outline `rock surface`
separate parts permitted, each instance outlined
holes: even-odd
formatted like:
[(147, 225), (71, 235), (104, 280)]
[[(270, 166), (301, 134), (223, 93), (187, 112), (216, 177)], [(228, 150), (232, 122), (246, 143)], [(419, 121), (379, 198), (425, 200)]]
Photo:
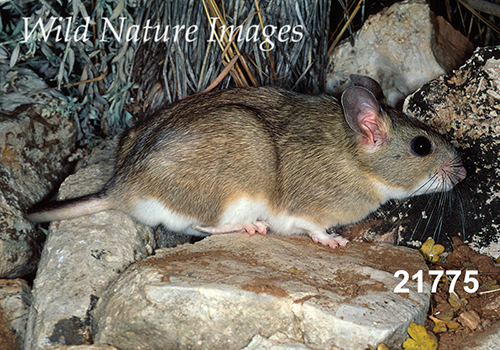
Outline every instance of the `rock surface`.
[[(457, 235), (466, 243), (477, 251), (495, 258), (500, 257), (500, 172), (500, 47), (478, 49), (465, 65), (451, 75), (442, 77), (422, 87), (406, 101), (405, 108), (407, 112), (424, 121), (432, 127), (447, 136), (458, 149), (468, 173), (466, 180), (456, 186), (455, 195), (451, 206), (442, 210), (444, 220), (441, 230), (441, 240), (446, 241), (453, 235)], [(424, 219), (419, 230), (423, 230), (429, 219)]]
[(500, 342), (500, 327), (497, 327), (490, 332), (479, 337), (474, 338), (473, 340), (469, 341), (464, 344), (464, 350), (493, 350), (498, 349)]
[[(24, 349), (44, 349), (49, 346), (58, 344), (69, 345), (89, 344), (91, 337), (89, 312), (94, 306), (95, 302), (100, 296), (104, 288), (132, 263), (152, 253), (154, 238), (152, 229), (138, 224), (125, 214), (117, 211), (107, 211), (75, 219), (51, 223), (48, 236), (42, 254), (33, 288), (33, 304), (30, 309), (29, 319)], [(109, 160), (114, 148), (112, 143), (103, 145), (103, 149), (93, 152), (89, 166), (80, 170), (77, 174), (70, 176), (62, 185), (59, 194), (59, 199), (79, 196), (99, 190), (112, 173), (113, 165)]]
[(72, 346), (64, 345), (56, 345), (54, 346), (50, 346), (43, 349), (46, 350), (120, 350), (112, 346), (106, 345), (76, 345)]
[(0, 312), (3, 311), (4, 317), (8, 328), (12, 329), (13, 347), (11, 348), (22, 349), (23, 347), (27, 321), (28, 317), (28, 309), (31, 304), (31, 290), (26, 281), (19, 279), (15, 279), (13, 280), (0, 280)]
[(313, 348), (325, 346), (336, 346), (342, 349), (365, 349), (368, 345), (383, 342), (389, 346), (399, 346), (407, 336), (406, 329), (411, 321), (423, 323), (429, 306), (430, 282), (425, 279), (423, 292), (417, 293), (415, 281), (407, 282), (410, 293), (398, 294), (392, 292), (402, 280), (393, 274), (398, 270), (405, 270), (411, 275), (427, 268), (418, 251), (394, 246), (357, 243), (349, 244), (347, 248), (332, 250), (313, 243), (308, 237), (250, 236), (241, 234), (211, 236), (196, 244), (161, 250), (154, 256), (135, 264), (121, 275), (117, 281), (108, 288), (97, 303), (94, 316), (95, 343), (110, 344), (120, 349), (241, 349), (249, 345), (256, 336), (280, 338), (286, 343), (302, 343)]
[(7, 319), (4, 312), (0, 306), (0, 343), (2, 346), (2, 350), (17, 350), (16, 345), (15, 333)]
[[(45, 237), (41, 231), (35, 231), (32, 224), (24, 218), (23, 211), (47, 195), (62, 178), (67, 171), (67, 158), (71, 153), (76, 141), (76, 130), (74, 124), (74, 115), (68, 111), (64, 111), (69, 115), (62, 115), (61, 111), (49, 109), (49, 102), (57, 99), (58, 93), (48, 92), (30, 95), (48, 87), (35, 73), (25, 69), (10, 69), (5, 65), (0, 65), (0, 269), (0, 278), (13, 278), (29, 274), (35, 270), (41, 244)], [(43, 113), (44, 108), (51, 113)]]
[(396, 104), (425, 83), (460, 66), (472, 54), (473, 46), (469, 41), (442, 18), (433, 15), (425, 1), (403, 1), (396, 4), (367, 19), (362, 28), (354, 37), (354, 46), (349, 39), (342, 43), (334, 50), (330, 59), (327, 78), (327, 91), (338, 93), (345, 89), (345, 83), (349, 82), (349, 74), (359, 74), (371, 76), (380, 83), (390, 103)]
[[(278, 334), (269, 338), (264, 338), (259, 335), (254, 336), (252, 340), (249, 345), (242, 350), (312, 350), (312, 348), (302, 343), (291, 343), (287, 337), (282, 334)], [(330, 346), (326, 346), (325, 349), (332, 349)], [(314, 350), (321, 350), (321, 348), (316, 347)]]

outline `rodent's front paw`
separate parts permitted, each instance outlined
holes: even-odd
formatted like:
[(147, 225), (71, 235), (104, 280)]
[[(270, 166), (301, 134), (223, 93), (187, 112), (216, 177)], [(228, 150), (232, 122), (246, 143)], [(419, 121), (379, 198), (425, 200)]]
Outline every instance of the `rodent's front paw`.
[(314, 242), (319, 243), (323, 245), (328, 246), (333, 249), (337, 248), (338, 246), (345, 247), (346, 245), (349, 241), (345, 238), (339, 235), (330, 235), (325, 232), (312, 232), (314, 233), (310, 233), (310, 236)]

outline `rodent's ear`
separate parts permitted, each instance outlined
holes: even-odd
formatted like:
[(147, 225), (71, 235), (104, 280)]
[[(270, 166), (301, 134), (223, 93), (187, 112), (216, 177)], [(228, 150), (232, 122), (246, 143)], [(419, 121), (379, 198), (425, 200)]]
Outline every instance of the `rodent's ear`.
[(345, 119), (352, 130), (362, 136), (363, 143), (372, 151), (387, 141), (387, 128), (384, 122), (384, 118), (379, 105), (374, 95), (368, 89), (361, 87), (350, 87), (342, 93), (341, 102), (343, 107)]
[(384, 99), (385, 97), (383, 91), (381, 87), (377, 81), (367, 76), (352, 74), (350, 76), (351, 81), (353, 82), (355, 86), (358, 86), (363, 87), (370, 91), (375, 97), (377, 100)]

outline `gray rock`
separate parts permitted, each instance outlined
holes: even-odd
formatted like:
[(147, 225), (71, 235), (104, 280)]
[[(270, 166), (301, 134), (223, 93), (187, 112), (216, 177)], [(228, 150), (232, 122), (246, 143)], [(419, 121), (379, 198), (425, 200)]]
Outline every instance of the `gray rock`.
[[(44, 247), (33, 289), (33, 304), (30, 310), (25, 349), (44, 349), (49, 346), (60, 344), (65, 345), (73, 345), (86, 344), (91, 337), (89, 312), (108, 284), (115, 279), (131, 264), (152, 253), (154, 241), (152, 229), (138, 224), (125, 214), (117, 211), (107, 211), (75, 219), (51, 223), (47, 240)], [(94, 151), (90, 162), (96, 162), (68, 177), (61, 187), (59, 194), (59, 199), (79, 196), (99, 190), (112, 173), (113, 165), (109, 160), (112, 156), (113, 144), (104, 144), (101, 150)]]
[[(26, 69), (17, 69), (9, 70), (7, 65), (0, 65), (0, 278), (13, 278), (29, 274), (35, 270), (44, 236), (41, 231), (35, 231), (32, 224), (24, 218), (24, 211), (49, 193), (57, 183), (61, 181), (68, 169), (66, 159), (71, 153), (76, 141), (76, 133), (73, 113), (63, 117), (60, 111), (47, 109), (50, 100), (57, 99), (58, 94), (51, 92), (38, 93), (32, 96), (30, 94), (46, 88), (45, 83), (32, 72)], [(43, 113), (44, 108), (52, 113)]]
[(375, 245), (353, 243), (344, 249), (331, 250), (315, 244), (307, 237), (250, 236), (239, 234), (210, 236), (197, 244), (159, 250), (155, 256), (135, 264), (121, 275), (117, 281), (108, 288), (97, 303), (94, 317), (95, 343), (110, 344), (121, 349), (240, 349), (263, 341), (255, 336), (284, 339), (295, 348), (321, 348), (325, 346), (336, 346), (343, 349), (365, 349), (368, 345), (383, 342), (389, 346), (400, 346), (407, 336), (406, 329), (411, 321), (423, 323), (429, 306), (430, 284), (424, 281), (423, 293), (417, 293), (415, 281), (407, 282), (410, 293), (398, 294), (392, 292), (401, 280), (393, 275), (398, 270), (406, 270), (411, 276), (418, 270), (428, 271), (418, 251), (383, 244)]
[(14, 332), (15, 343), (16, 349), (22, 349), (23, 347), (24, 340), (28, 315), (28, 309), (31, 304), (31, 290), (26, 281), (19, 279), (15, 279), (11, 280), (0, 280), (0, 309), (2, 309), (6, 318), (7, 323)]
[(491, 330), (484, 334), (480, 336), (476, 337), (472, 340), (465, 343), (463, 349), (466, 350), (494, 350), (498, 349), (500, 341), (500, 326), (496, 326)]
[(62, 345), (50, 346), (43, 349), (45, 350), (119, 350), (115, 348), (115, 347), (107, 345), (102, 344), (100, 345), (76, 345), (70, 346), (66, 345)]
[[(281, 334), (277, 334), (270, 338), (264, 338), (259, 335), (254, 336), (252, 340), (249, 345), (242, 350), (312, 350), (312, 348), (302, 343), (295, 343), (291, 342), (287, 337)], [(328, 346), (328, 349), (331, 350), (331, 347)], [(321, 350), (317, 348), (313, 350)]]
[(349, 39), (340, 44), (331, 55), (328, 69), (326, 87), (327, 91), (335, 93), (344, 90), (351, 74), (361, 74), (370, 76), (380, 83), (390, 103), (396, 104), (425, 83), (456, 68), (470, 56), (473, 48), (471, 43), (443, 19), (433, 15), (425, 1), (403, 1), (396, 4), (367, 19), (360, 30), (354, 35), (354, 46)]
[[(458, 149), (468, 173), (466, 179), (455, 187), (452, 205), (441, 208), (435, 208), (414, 204), (414, 210), (431, 214), (435, 211), (437, 215), (422, 218), (420, 226), (411, 228), (415, 233), (415, 237), (421, 237), (425, 232), (429, 221), (443, 220), (436, 232), (435, 239), (449, 246), (452, 236), (456, 236), (480, 253), (496, 258), (500, 256), (500, 171), (500, 47), (478, 49), (467, 63), (451, 75), (442, 77), (423, 86), (404, 103), (406, 111), (427, 123), (433, 128), (446, 135)], [(410, 239), (409, 230), (400, 234), (402, 241), (406, 242)], [(428, 226), (435, 227), (435, 223)]]
[(0, 344), (2, 344), (2, 350), (17, 350), (16, 345), (16, 341), (15, 332), (12, 327), (8, 321), (6, 316), (2, 308), (0, 306)]

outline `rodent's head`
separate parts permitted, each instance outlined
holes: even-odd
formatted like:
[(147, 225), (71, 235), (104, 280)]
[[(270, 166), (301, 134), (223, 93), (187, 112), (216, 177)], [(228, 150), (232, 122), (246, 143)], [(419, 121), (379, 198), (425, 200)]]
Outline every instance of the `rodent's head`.
[(356, 86), (348, 88), (343, 94), (341, 99), (345, 117), (348, 124), (354, 132), (353, 137), (357, 138), (358, 150), (358, 157), (365, 175), (370, 178), (381, 191), (384, 201), (391, 199), (403, 198), (422, 194), (449, 190), (456, 184), (465, 178), (466, 172), (454, 147), (423, 123), (396, 110), (385, 100), (381, 88), (377, 82), (371, 78), (360, 76), (350, 76)]

